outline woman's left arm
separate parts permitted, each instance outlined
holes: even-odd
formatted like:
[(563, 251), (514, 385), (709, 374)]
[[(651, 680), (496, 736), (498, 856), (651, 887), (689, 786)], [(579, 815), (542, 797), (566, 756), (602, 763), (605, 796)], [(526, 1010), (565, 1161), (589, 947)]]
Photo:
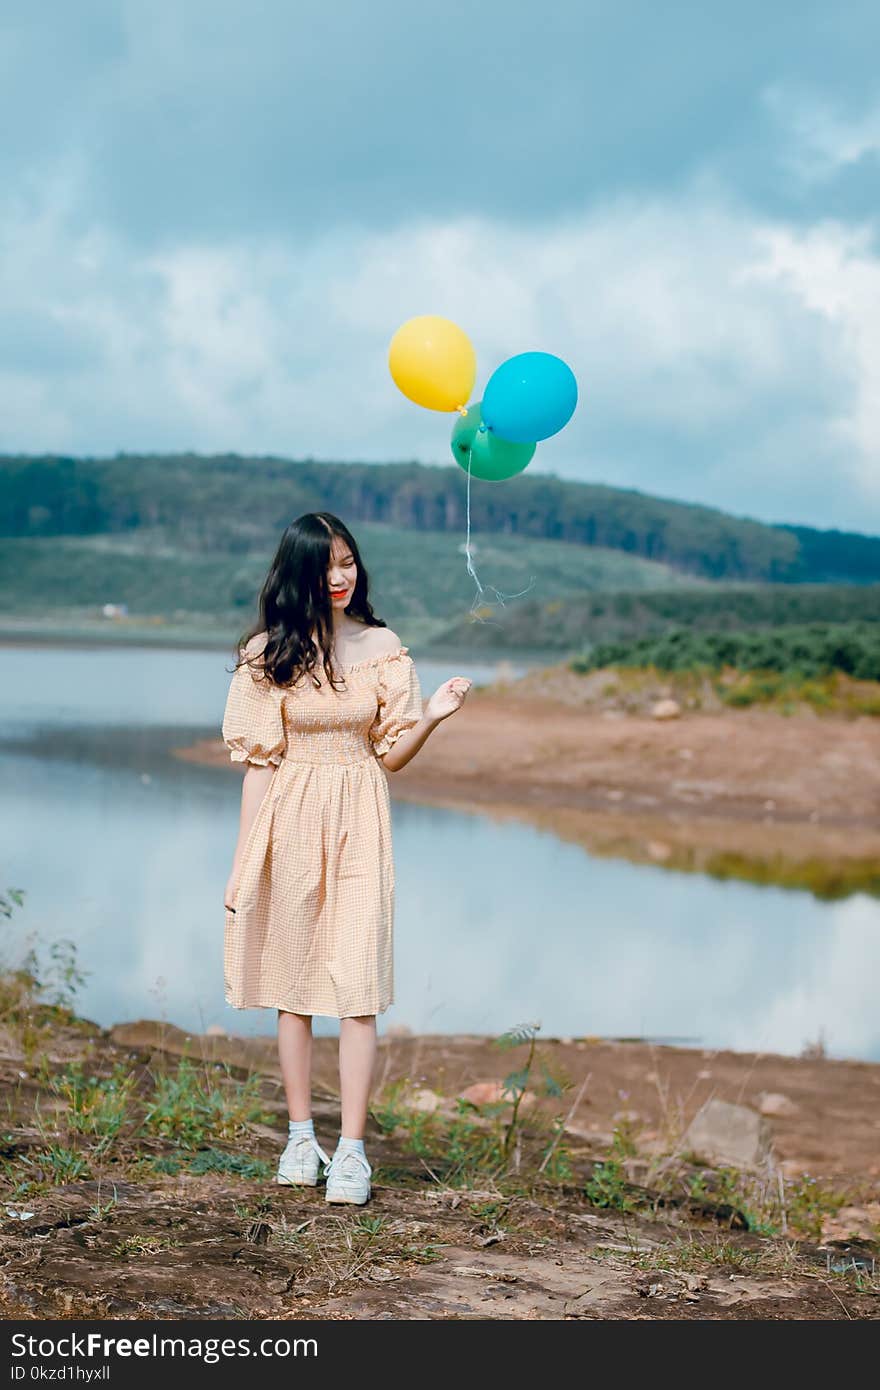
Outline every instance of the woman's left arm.
[(420, 720), (400, 734), (391, 748), (381, 759), (384, 767), (391, 772), (399, 771), (416, 755), (438, 724), (461, 708), (473, 683), (466, 677), (453, 677), (438, 688), (427, 702)]

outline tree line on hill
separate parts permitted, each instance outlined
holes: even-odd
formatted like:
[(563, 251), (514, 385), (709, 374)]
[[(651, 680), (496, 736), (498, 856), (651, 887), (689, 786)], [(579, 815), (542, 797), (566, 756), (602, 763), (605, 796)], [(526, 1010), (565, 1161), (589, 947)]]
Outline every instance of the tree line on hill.
[[(0, 537), (94, 534), (160, 526), (175, 530), (192, 549), (246, 553), (274, 538), (295, 515), (308, 510), (333, 510), (348, 523), (379, 522), (417, 531), (461, 533), (465, 524), (466, 476), (457, 466), (342, 463), (184, 454), (180, 455), (119, 455), (109, 459), (14, 456), (0, 457)], [(880, 581), (880, 537), (786, 525), (769, 525), (701, 506), (653, 497), (639, 492), (524, 473), (501, 484), (471, 483), (471, 524), (475, 532), (516, 535), (614, 549), (669, 565), (684, 574), (715, 581), (872, 583)]]

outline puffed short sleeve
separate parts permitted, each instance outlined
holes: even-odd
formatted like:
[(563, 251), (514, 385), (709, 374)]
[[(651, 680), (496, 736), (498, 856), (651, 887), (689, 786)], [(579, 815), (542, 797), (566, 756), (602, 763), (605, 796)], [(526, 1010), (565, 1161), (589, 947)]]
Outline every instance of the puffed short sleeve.
[(379, 663), (378, 700), (377, 715), (370, 729), (370, 737), (377, 758), (384, 756), (402, 734), (420, 720), (423, 713), (420, 686), (415, 666), (405, 646)]
[(260, 668), (245, 663), (237, 668), (232, 677), (222, 724), (222, 737), (233, 762), (247, 762), (258, 766), (279, 765), (285, 752), (286, 740), (282, 713), (283, 689), (261, 678)]

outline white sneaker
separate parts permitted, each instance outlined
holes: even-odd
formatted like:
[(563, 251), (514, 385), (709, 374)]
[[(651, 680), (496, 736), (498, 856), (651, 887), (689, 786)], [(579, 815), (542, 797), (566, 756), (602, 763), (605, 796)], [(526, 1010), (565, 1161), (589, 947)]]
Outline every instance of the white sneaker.
[(371, 1193), (370, 1179), (372, 1171), (370, 1164), (364, 1155), (354, 1150), (337, 1148), (332, 1160), (325, 1169), (327, 1180), (325, 1198), (327, 1202), (358, 1204), (364, 1204), (369, 1200)]
[(279, 1161), (276, 1182), (283, 1185), (300, 1185), (317, 1186), (320, 1158), (325, 1164), (329, 1162), (328, 1157), (313, 1135), (301, 1135), (289, 1139)]

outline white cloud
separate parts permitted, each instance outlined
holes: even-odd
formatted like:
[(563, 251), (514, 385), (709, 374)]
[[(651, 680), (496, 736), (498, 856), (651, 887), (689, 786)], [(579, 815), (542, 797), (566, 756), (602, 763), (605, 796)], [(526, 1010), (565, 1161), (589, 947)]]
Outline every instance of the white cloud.
[(760, 235), (767, 255), (752, 271), (752, 279), (787, 285), (806, 307), (836, 329), (839, 348), (853, 378), (855, 396), (838, 418), (827, 420), (827, 429), (840, 433), (850, 468), (870, 501), (880, 501), (880, 262), (869, 229), (855, 229), (829, 224), (803, 232), (782, 228), (767, 230)]
[(571, 363), (579, 378), (582, 404), (566, 431), (540, 447), (533, 467), (708, 502), (753, 515), (860, 527), (880, 526), (877, 462), (880, 439), (880, 330), (876, 313), (880, 265), (867, 232), (825, 223), (804, 231), (758, 219), (705, 185), (676, 197), (617, 201), (580, 216), (518, 229), (478, 216), (397, 226), (383, 233), (338, 232), (321, 238), (176, 244), (138, 254), (102, 226), (78, 226), (68, 180), (56, 179), (35, 199), (6, 207), (0, 282), (9, 336), (0, 346), (0, 448), (84, 452), (187, 448), (338, 458), (447, 460), (451, 418), (420, 410), (399, 396), (386, 370), (387, 343), (398, 324), (415, 313), (438, 312), (457, 320), (474, 339), (480, 365), (477, 392), (504, 357), (531, 348), (556, 352)]
[(857, 116), (844, 116), (825, 99), (785, 85), (771, 85), (763, 94), (763, 101), (788, 137), (785, 149), (786, 163), (793, 174), (805, 184), (825, 181), (868, 157), (880, 154), (880, 104), (870, 107)]
[[(760, 1046), (763, 1051), (793, 1053), (823, 1034), (830, 1053), (836, 1057), (861, 1056), (874, 1047), (877, 1034), (876, 980), (880, 964), (880, 938), (877, 931), (877, 906), (872, 899), (858, 895), (828, 908), (829, 919), (819, 941), (803, 946), (791, 984), (781, 984), (760, 1022)], [(751, 1017), (748, 1026), (734, 1031), (732, 1044), (736, 1049), (755, 1046), (755, 1019)]]

